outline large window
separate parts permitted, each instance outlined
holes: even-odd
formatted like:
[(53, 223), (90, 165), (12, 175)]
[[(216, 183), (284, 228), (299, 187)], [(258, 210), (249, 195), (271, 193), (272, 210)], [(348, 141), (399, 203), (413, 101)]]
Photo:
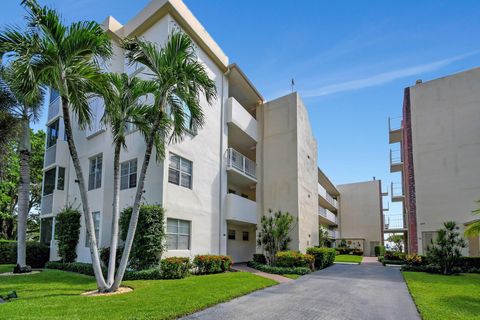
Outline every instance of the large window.
[(89, 177), (89, 181), (88, 190), (92, 190), (101, 187), (102, 173), (102, 154), (101, 154), (91, 158), (90, 157)]
[(43, 194), (44, 196), (52, 194), (54, 192), (55, 186), (56, 168), (52, 168), (44, 173), (44, 179)]
[(188, 188), (192, 189), (192, 162), (179, 156), (174, 154), (170, 154), (169, 171), (169, 182), (178, 185)]
[(47, 128), (47, 148), (48, 148), (56, 144), (57, 140), (59, 136), (59, 121), (57, 118), (57, 120), (50, 124)]
[(64, 190), (65, 180), (65, 168), (63, 167), (58, 167), (58, 172), (57, 185), (57, 189), (60, 190)]
[[(92, 215), (94, 223), (94, 227), (95, 237), (97, 242), (97, 246), (99, 246), (100, 242), (99, 236), (100, 226), (100, 212), (96, 211), (98, 212), (92, 212)], [(89, 247), (89, 240), (87, 232), (85, 232), (85, 247)]]
[(121, 163), (121, 179), (120, 188), (121, 190), (136, 187), (137, 175), (137, 159), (132, 160)]
[(175, 219), (167, 218), (167, 250), (190, 250), (190, 221)]

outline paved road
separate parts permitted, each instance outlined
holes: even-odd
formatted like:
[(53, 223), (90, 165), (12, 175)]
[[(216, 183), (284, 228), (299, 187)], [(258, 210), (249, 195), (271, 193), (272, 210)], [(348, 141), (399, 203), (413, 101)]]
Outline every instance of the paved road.
[(218, 319), (246, 319), (250, 320), (259, 319), (273, 319), (277, 320), (286, 319), (336, 319), (373, 320), (378, 319), (401, 320), (410, 320), (421, 319), (410, 296), (400, 271), (396, 268), (362, 265), (335, 265), (326, 269), (304, 276), (292, 283), (285, 283), (256, 292), (213, 307), (189, 316), (184, 319), (203, 319), (207, 320)]

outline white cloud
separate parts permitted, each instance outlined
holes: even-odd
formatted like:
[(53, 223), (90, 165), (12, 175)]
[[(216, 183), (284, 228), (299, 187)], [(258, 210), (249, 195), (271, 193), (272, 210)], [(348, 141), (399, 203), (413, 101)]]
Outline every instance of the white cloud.
[(351, 91), (369, 87), (381, 85), (398, 79), (440, 69), (455, 62), (480, 53), (480, 51), (475, 51), (468, 53), (429, 63), (378, 74), (364, 78), (338, 83), (328, 85), (313, 89), (305, 90), (301, 92), (303, 97), (318, 97), (332, 94), (340, 92)]

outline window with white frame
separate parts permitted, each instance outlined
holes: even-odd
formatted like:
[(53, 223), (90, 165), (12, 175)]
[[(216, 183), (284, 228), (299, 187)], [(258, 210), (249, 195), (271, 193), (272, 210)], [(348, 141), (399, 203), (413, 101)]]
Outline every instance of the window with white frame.
[(65, 168), (63, 167), (58, 167), (57, 185), (57, 190), (64, 190), (65, 182)]
[(59, 120), (57, 119), (52, 123), (47, 126), (47, 138), (46, 147), (48, 148), (56, 144), (59, 137)]
[(184, 220), (169, 218), (167, 218), (167, 250), (190, 250), (190, 229), (191, 222)]
[[(99, 246), (100, 242), (99, 236), (100, 230), (100, 218), (101, 220), (100, 212), (98, 211), (96, 212), (92, 212), (92, 214), (94, 225), (94, 231), (97, 244), (97, 248)], [(87, 232), (85, 232), (85, 247), (89, 247), (89, 240)]]
[(92, 190), (101, 187), (102, 173), (102, 162), (103, 158), (102, 154), (100, 154), (91, 158), (90, 157), (89, 175), (89, 179), (88, 190)]
[(55, 188), (56, 168), (52, 168), (44, 173), (43, 187), (43, 194), (44, 196), (48, 195), (53, 194)]
[(121, 163), (121, 174), (120, 189), (122, 190), (136, 187), (137, 175), (137, 159), (132, 160)]
[(180, 186), (192, 189), (192, 167), (193, 165), (192, 161), (186, 159), (172, 153), (170, 153), (169, 164), (169, 182)]

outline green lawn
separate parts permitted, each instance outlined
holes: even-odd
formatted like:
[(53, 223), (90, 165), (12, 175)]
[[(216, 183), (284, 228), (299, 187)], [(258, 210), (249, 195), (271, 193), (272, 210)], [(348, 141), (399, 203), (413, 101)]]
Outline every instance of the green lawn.
[(299, 279), (297, 278), (301, 277), (301, 275), (295, 274), (282, 274), (282, 276), (292, 279)]
[(16, 266), (13, 264), (0, 264), (0, 273), (12, 272), (14, 267)]
[(363, 258), (362, 256), (350, 255), (336, 255), (335, 260), (335, 262), (340, 262), (357, 263), (361, 263)]
[(424, 320), (480, 319), (480, 274), (467, 274), (447, 276), (417, 272), (403, 272), (404, 277), (414, 300)]
[(110, 296), (93, 297), (79, 296), (82, 292), (95, 289), (95, 283), (93, 278), (88, 276), (55, 270), (46, 270), (38, 274), (26, 276), (4, 276), (0, 278), (0, 294), (13, 290), (17, 291), (19, 299), (1, 305), (1, 319), (31, 319), (35, 318), (62, 319), (170, 319), (191, 313), (247, 293), (276, 284), (274, 281), (243, 272), (232, 272), (221, 274), (201, 276), (192, 276), (179, 280), (124, 281), (123, 285), (133, 287), (134, 291), (129, 293)]

